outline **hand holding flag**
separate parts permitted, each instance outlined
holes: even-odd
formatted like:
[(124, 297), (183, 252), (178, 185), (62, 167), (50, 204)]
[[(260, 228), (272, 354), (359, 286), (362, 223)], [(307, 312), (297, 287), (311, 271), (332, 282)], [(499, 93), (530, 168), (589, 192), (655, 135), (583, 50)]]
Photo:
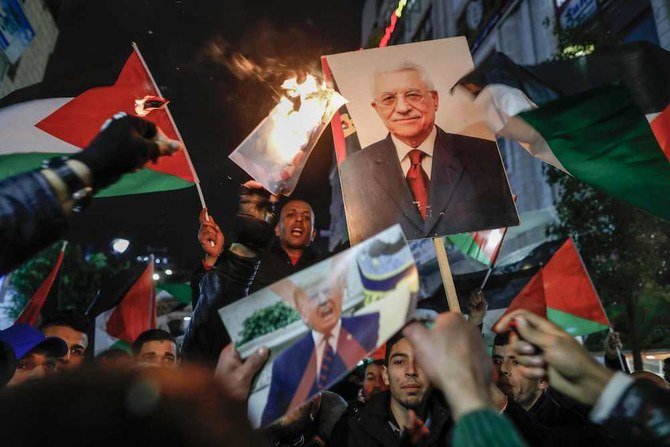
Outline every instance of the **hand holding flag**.
[(120, 112), (103, 124), (101, 132), (97, 135), (84, 151), (75, 154), (72, 158), (85, 164), (92, 172), (94, 189), (99, 190), (117, 181), (123, 174), (139, 169), (150, 160), (155, 164), (160, 156), (173, 154), (182, 147), (178, 141), (169, 139), (163, 134), (157, 126), (149, 121)]

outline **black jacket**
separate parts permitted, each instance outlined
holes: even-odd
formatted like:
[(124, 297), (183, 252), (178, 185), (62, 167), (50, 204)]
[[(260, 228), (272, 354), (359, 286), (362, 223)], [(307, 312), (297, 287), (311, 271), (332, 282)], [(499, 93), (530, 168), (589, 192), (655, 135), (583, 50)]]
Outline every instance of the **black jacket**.
[[(356, 412), (347, 412), (334, 427), (329, 446), (336, 447), (409, 447), (409, 441), (392, 428), (391, 422), (393, 418), (390, 408), (390, 391), (384, 391), (371, 397), (369, 401)], [(447, 447), (450, 432), (453, 425), (450, 412), (439, 392), (433, 392), (428, 401), (428, 416), (424, 422), (429, 426), (430, 434), (418, 446), (423, 447), (433, 446), (438, 447)]]
[(299, 271), (316, 263), (321, 260), (319, 253), (312, 247), (307, 247), (295, 265), (292, 264), (290, 259), (286, 252), (281, 248), (278, 238), (274, 238), (267, 250), (260, 258), (260, 262), (254, 278), (247, 293), (251, 294)]
[(0, 182), (0, 248), (0, 275), (4, 275), (51, 244), (57, 241), (64, 233), (67, 228), (67, 222), (58, 199), (46, 179), (37, 172), (37, 170), (5, 179)]
[(215, 366), (221, 351), (231, 340), (218, 313), (219, 309), (244, 297), (252, 279), (257, 266), (257, 260), (241, 258), (226, 249), (219, 260), (217, 266), (206, 272), (201, 277), (199, 290), (192, 316), (186, 331), (182, 345), (182, 355), (185, 360)]
[(548, 390), (528, 412), (519, 405), (510, 399), (504, 413), (513, 423), (521, 435), (531, 447), (549, 447), (586, 445), (589, 447), (612, 446), (613, 444), (610, 438), (603, 429), (589, 421), (584, 411), (575, 404), (569, 402), (553, 390)]
[(670, 446), (670, 392), (662, 389), (652, 383), (638, 378), (631, 384), (620, 397), (601, 424), (612, 433), (617, 441), (617, 445), (641, 447), (646, 446)]

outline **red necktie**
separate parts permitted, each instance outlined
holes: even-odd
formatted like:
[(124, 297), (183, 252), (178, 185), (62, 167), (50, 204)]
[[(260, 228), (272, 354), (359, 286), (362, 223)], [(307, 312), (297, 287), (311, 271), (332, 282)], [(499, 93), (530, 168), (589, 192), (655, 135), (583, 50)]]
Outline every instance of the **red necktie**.
[(330, 372), (334, 358), (334, 352), (329, 342), (331, 336), (330, 332), (324, 336), (326, 344), (322, 361), (321, 366), (320, 373), (319, 377), (317, 381), (317, 386), (319, 390), (324, 389), (328, 383)]
[(410, 159), (411, 165), (407, 173), (406, 181), (407, 181), (413, 196), (415, 205), (416, 205), (423, 220), (426, 220), (428, 197), (428, 189), (430, 181), (426, 173), (422, 167), (421, 162), (423, 158), (426, 154), (422, 151), (417, 149), (413, 149), (408, 154)]

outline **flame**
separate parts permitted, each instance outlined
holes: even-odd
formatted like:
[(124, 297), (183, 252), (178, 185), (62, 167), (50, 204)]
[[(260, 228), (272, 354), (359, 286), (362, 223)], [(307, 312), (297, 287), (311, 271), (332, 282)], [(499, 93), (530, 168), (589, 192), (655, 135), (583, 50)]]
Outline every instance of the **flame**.
[(142, 117), (146, 117), (151, 111), (164, 108), (170, 101), (161, 97), (150, 95), (146, 95), (144, 98), (135, 100), (135, 112), (138, 116)]
[(270, 113), (268, 118), (272, 121), (273, 125), (268, 141), (268, 148), (287, 167), (285, 176), (290, 176), (292, 172), (292, 167), (299, 165), (304, 156), (303, 150), (311, 148), (309, 144), (315, 135), (328, 121), (333, 112), (347, 101), (332, 89), (326, 87), (325, 82), (319, 82), (315, 76), (308, 74), (303, 82), (298, 82), (297, 76), (285, 80), (280, 87), (285, 91), (278, 103)]

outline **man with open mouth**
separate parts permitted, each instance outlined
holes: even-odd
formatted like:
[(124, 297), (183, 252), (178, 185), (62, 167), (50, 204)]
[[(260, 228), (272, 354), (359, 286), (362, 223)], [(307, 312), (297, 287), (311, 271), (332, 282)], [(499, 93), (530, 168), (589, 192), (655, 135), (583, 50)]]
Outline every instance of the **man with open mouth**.
[[(379, 333), (379, 312), (344, 317), (341, 316), (345, 282), (345, 276), (332, 274), (333, 279), (326, 284), (316, 284), (307, 285), (305, 290), (299, 287), (294, 288), (294, 306), (310, 331), (288, 348), (279, 354), (273, 363), (270, 390), (263, 413), (261, 425), (265, 426), (320, 392), (328, 388), (355, 366), (357, 362), (376, 347)], [(330, 267), (331, 272), (336, 272), (338, 267)]]

